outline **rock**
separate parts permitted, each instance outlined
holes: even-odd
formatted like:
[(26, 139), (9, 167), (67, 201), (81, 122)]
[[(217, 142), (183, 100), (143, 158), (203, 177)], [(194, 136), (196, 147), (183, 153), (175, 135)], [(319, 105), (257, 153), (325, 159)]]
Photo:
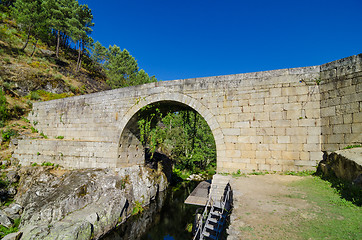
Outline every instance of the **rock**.
[(18, 138), (12, 138), (10, 141), (9, 147), (17, 146), (18, 144)]
[(17, 240), (21, 239), (22, 233), (23, 232), (14, 232), (16, 233), (11, 233), (3, 237), (2, 240)]
[(10, 217), (10, 216), (18, 214), (21, 211), (22, 207), (18, 204), (14, 204), (14, 203), (12, 204), (8, 207), (3, 209), (3, 211), (6, 215)]
[(12, 222), (11, 221), (8, 217), (4, 212), (0, 210), (0, 225), (4, 226), (8, 228), (12, 226)]
[(86, 217), (86, 220), (92, 224), (93, 226), (99, 219), (99, 217), (97, 213), (95, 212), (92, 213)]
[(353, 182), (362, 188), (362, 184), (358, 184), (360, 176), (362, 173), (362, 148), (354, 148), (352, 149), (347, 149), (329, 153), (325, 152), (322, 160), (318, 166), (317, 173), (321, 174), (325, 176), (335, 176), (338, 178), (352, 183)]
[(167, 188), (167, 180), (165, 174), (140, 166), (126, 167), (115, 173), (105, 169), (91, 169), (67, 171), (66, 173), (57, 175), (52, 168), (30, 167), (23, 168), (20, 172), (21, 177), (16, 198), (16, 202), (24, 207), (20, 229), (23, 233), (22, 239), (32, 239), (35, 235), (37, 239), (76, 239), (74, 236), (85, 236), (79, 239), (90, 239), (91, 234), (96, 239), (115, 227), (119, 223), (125, 221), (131, 214), (136, 201), (145, 205), (161, 191)]
[(8, 190), (8, 195), (12, 196), (16, 195), (17, 191), (15, 187), (10, 187)]
[(362, 174), (359, 174), (356, 179), (353, 180), (353, 184), (355, 184), (355, 185), (360, 187), (361, 189), (362, 187)]
[(20, 177), (17, 172), (18, 171), (8, 171), (6, 175), (7, 178), (10, 183), (15, 183), (19, 181)]

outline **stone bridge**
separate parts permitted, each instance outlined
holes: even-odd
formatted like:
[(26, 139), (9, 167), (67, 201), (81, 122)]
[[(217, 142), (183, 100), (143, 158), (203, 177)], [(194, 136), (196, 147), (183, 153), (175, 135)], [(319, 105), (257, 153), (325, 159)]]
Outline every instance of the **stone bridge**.
[[(313, 168), (322, 158), (322, 151), (337, 150), (352, 144), (361, 144), (362, 117), (361, 113), (362, 85), (362, 54), (318, 66), (231, 75), (158, 82), (45, 102), (34, 103), (32, 111), (28, 117), (37, 129), (47, 135), (49, 139), (27, 139), (19, 141), (19, 145), (13, 156), (19, 159), (22, 165), (29, 165), (33, 163), (52, 162), (68, 168), (109, 168), (116, 169), (131, 165), (144, 163), (144, 150), (135, 132), (137, 113), (141, 108), (149, 104), (158, 103), (174, 109), (187, 107), (195, 110), (205, 119), (212, 131), (216, 144), (218, 172), (234, 172), (239, 169), (243, 172), (255, 170), (282, 171), (298, 171)], [(65, 139), (57, 139), (60, 135)]]

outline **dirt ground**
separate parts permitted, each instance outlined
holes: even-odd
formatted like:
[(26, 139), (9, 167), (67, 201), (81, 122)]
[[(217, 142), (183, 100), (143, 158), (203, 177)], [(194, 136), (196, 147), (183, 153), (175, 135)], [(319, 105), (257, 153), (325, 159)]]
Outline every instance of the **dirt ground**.
[(244, 239), (299, 239), (298, 235), (293, 230), (293, 226), (296, 226), (301, 219), (308, 219), (314, 216), (309, 211), (316, 208), (305, 200), (303, 192), (298, 192), (295, 188), (288, 186), (292, 182), (300, 180), (303, 177), (285, 175), (271, 174), (269, 175), (252, 175), (245, 177), (232, 178), (231, 185), (233, 189), (234, 199), (234, 208), (230, 220), (230, 224), (227, 231), (229, 240)]

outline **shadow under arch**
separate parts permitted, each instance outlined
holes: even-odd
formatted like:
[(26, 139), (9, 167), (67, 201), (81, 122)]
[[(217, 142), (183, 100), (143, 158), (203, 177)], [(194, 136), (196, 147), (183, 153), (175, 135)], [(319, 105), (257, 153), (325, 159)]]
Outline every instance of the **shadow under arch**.
[(219, 168), (219, 164), (220, 154), (225, 151), (225, 146), (223, 134), (216, 118), (209, 109), (197, 100), (189, 96), (178, 93), (162, 93), (148, 96), (143, 98), (139, 98), (137, 102), (129, 109), (120, 121), (119, 130), (118, 154), (117, 163), (117, 168), (144, 164), (145, 159), (143, 146), (139, 140), (139, 136), (137, 136), (137, 113), (145, 106), (156, 103), (163, 103), (168, 104), (173, 107), (177, 107), (193, 109), (202, 116), (209, 126), (214, 138), (216, 146), (216, 160), (217, 168)]

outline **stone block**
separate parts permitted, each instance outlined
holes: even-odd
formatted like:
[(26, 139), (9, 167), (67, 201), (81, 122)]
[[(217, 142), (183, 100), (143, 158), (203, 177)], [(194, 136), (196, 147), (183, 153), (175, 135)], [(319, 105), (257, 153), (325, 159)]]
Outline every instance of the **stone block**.
[(306, 151), (321, 151), (321, 145), (319, 144), (303, 144), (303, 150)]
[(310, 143), (318, 143), (318, 145), (321, 141), (321, 136), (319, 135), (308, 135), (307, 137), (307, 141), (308, 145)]
[(265, 135), (270, 136), (274, 135), (274, 128), (257, 128), (257, 132), (255, 133), (259, 136), (261, 136)]
[(229, 150), (231, 151), (227, 151), (227, 157), (236, 158), (240, 158), (241, 156), (241, 151), (239, 150)]
[(240, 135), (243, 136), (256, 136), (256, 128), (247, 128), (243, 129), (240, 129)]
[(273, 144), (277, 143), (277, 137), (275, 136), (263, 136), (263, 142), (261, 143), (269, 144)]
[(278, 139), (277, 142), (280, 143), (290, 143), (290, 136), (278, 136), (277, 139)]
[(223, 132), (225, 136), (239, 136), (240, 134), (240, 129), (238, 128), (226, 128), (221, 130), (223, 131)]
[(303, 151), (303, 144), (301, 143), (289, 143), (291, 144), (286, 144), (287, 146), (287, 151)]
[(310, 152), (302, 151), (299, 153), (299, 159), (302, 160), (310, 160)]
[(306, 136), (307, 134), (307, 129), (304, 127), (294, 127), (290, 128), (286, 128), (286, 135), (293, 136)]
[(323, 152), (321, 151), (318, 151), (314, 152), (309, 152), (310, 156), (309, 159), (312, 161), (316, 162), (316, 161), (318, 162), (322, 160), (323, 158)]
[(256, 150), (261, 151), (269, 151), (269, 144), (256, 144)]
[(361, 123), (362, 121), (362, 112), (357, 112), (352, 114), (353, 123)]
[(234, 128), (250, 128), (250, 121), (238, 121), (240, 122), (235, 122), (234, 124)]
[(282, 151), (287, 150), (287, 145), (285, 144), (269, 144), (269, 149), (273, 151), (280, 151), (278, 150)]
[(252, 143), (257, 143), (258, 144), (263, 142), (263, 136), (250, 136), (249, 140), (251, 144)]
[(259, 166), (259, 170), (262, 171), (270, 171), (271, 170), (271, 166), (268, 164), (260, 164)]
[(269, 119), (272, 120), (280, 120), (287, 119), (287, 111), (282, 111), (280, 112), (269, 112)]
[(270, 88), (269, 91), (269, 96), (272, 97), (278, 97), (282, 95), (282, 88)]
[(299, 152), (295, 151), (284, 151), (283, 150), (282, 155), (283, 160), (299, 160)]
[(241, 152), (241, 156), (242, 158), (253, 159), (256, 157), (256, 151), (252, 151), (242, 150)]
[(351, 124), (340, 124), (338, 125), (334, 125), (333, 128), (333, 132), (337, 134), (340, 133), (351, 133)]
[(269, 151), (257, 151), (255, 152), (256, 156), (255, 154), (256, 159), (266, 159), (271, 157), (271, 152)]
[(295, 163), (296, 166), (316, 166), (316, 162), (314, 161), (297, 160), (296, 160)]
[(270, 168), (271, 171), (274, 171), (279, 172), (283, 171), (282, 165), (271, 165)]
[(273, 120), (272, 122), (271, 120), (271, 125), (274, 127), (290, 127), (291, 125), (291, 120)]
[(352, 126), (352, 133), (355, 134), (362, 134), (362, 123), (354, 123), (350, 126)]
[(336, 111), (335, 106), (333, 106), (329, 107), (321, 108), (320, 113), (321, 117), (325, 117), (334, 116), (336, 115)]

